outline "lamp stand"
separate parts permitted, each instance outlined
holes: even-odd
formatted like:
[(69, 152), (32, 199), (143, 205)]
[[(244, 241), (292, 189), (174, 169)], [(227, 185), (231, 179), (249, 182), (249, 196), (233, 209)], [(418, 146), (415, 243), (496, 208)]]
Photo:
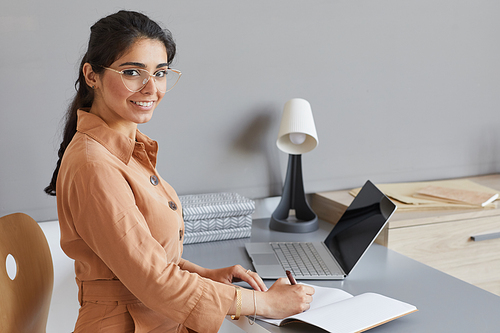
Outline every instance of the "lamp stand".
[[(315, 231), (319, 227), (317, 215), (312, 210), (306, 200), (303, 184), (301, 162), (301, 155), (295, 155), (289, 154), (289, 158), (283, 192), (281, 200), (277, 208), (272, 214), (269, 227), (273, 230), (295, 233), (303, 233)], [(290, 216), (290, 210), (295, 209), (295, 217)]]

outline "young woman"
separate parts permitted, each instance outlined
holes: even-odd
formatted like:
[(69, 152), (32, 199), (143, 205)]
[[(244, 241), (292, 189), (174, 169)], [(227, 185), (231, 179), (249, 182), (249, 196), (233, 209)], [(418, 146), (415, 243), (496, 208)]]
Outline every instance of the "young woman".
[[(170, 33), (144, 15), (136, 12), (121, 11), (102, 19), (92, 26), (87, 51), (81, 62), (76, 95), (68, 110), (63, 138), (59, 151), (59, 160), (51, 182), (45, 190), (49, 195), (56, 195), (61, 233), (61, 246), (67, 255), (75, 260), (76, 279), (79, 287), (80, 311), (74, 332), (216, 332), (226, 315), (262, 315), (273, 318), (282, 318), (308, 309), (315, 289), (302, 285), (289, 285), (286, 279), (280, 279), (268, 290), (258, 275), (238, 265), (219, 269), (205, 269), (181, 258), (184, 229), (181, 204), (173, 188), (159, 176), (156, 167), (157, 143), (138, 131), (137, 124), (148, 122), (158, 104), (180, 77), (180, 72), (169, 67), (175, 55), (176, 46)], [(231, 285), (235, 281), (246, 281), (254, 290), (242, 289)]]

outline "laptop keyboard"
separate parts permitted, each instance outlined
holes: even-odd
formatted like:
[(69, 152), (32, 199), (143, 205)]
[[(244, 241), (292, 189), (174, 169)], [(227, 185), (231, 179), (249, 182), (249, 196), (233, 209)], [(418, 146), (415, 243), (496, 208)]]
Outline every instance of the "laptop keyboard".
[(313, 276), (330, 275), (330, 272), (315, 249), (312, 243), (273, 242), (271, 245), (281, 264), (285, 270), (290, 270), (294, 276), (298, 277), (303, 276)]

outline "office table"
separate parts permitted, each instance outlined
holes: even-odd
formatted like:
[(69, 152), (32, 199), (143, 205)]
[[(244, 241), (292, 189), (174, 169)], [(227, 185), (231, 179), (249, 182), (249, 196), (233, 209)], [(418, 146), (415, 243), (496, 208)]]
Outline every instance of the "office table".
[[(415, 305), (419, 311), (372, 329), (370, 332), (427, 332), (500, 332), (500, 297), (397, 253), (378, 244), (373, 244), (347, 278), (342, 281), (304, 281), (310, 284), (339, 288), (356, 295), (366, 292), (376, 292)], [(268, 219), (253, 220), (251, 238), (185, 245), (183, 257), (195, 263), (208, 268), (217, 268), (240, 264), (244, 267), (253, 269), (252, 263), (245, 250), (244, 243), (252, 241), (321, 241), (325, 239), (333, 225), (320, 220), (320, 229), (312, 233), (297, 234), (272, 231), (268, 229)], [(257, 320), (258, 324), (271, 332), (325, 332), (305, 324), (291, 324), (280, 328)], [(274, 281), (265, 279), (266, 286), (271, 286)]]

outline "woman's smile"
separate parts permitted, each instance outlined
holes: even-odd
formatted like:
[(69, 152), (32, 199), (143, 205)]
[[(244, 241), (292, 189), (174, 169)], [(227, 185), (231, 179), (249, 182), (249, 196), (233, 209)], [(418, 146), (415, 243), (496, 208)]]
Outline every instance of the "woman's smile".
[(154, 103), (154, 101), (130, 101), (134, 104), (141, 107), (146, 108), (148, 109), (152, 107)]

